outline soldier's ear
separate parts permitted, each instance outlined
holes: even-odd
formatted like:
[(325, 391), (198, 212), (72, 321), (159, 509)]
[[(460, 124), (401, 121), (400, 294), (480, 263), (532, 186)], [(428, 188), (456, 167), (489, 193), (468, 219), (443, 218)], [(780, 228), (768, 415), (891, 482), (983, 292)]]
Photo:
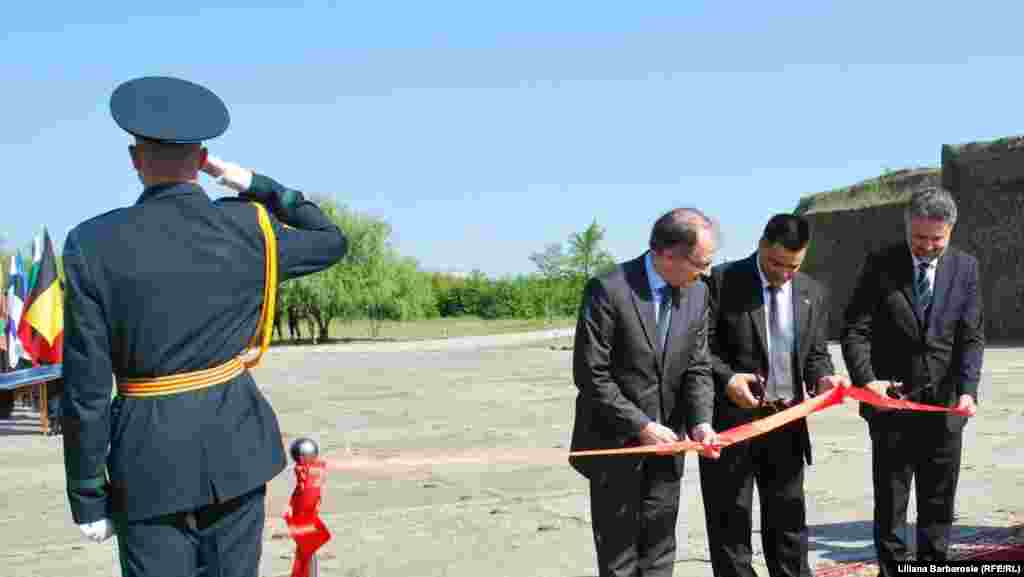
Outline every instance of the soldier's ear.
[(136, 145), (129, 145), (129, 150), (130, 156), (132, 160), (133, 165), (136, 171), (140, 171), (142, 166), (140, 151)]
[(207, 164), (208, 158), (208, 149), (205, 147), (200, 147), (198, 155), (198, 169), (200, 170)]

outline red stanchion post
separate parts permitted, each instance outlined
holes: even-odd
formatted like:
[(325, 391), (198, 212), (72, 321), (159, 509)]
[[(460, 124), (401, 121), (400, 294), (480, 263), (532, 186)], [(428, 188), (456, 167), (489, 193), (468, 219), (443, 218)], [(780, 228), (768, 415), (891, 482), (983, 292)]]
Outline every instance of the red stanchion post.
[(289, 507), (284, 516), (289, 532), (296, 544), (296, 548), (291, 577), (320, 577), (316, 551), (332, 537), (319, 516), (319, 509), (322, 497), (322, 491), (326, 470), (326, 463), (320, 459), (318, 446), (312, 439), (300, 438), (292, 443), (290, 452), (295, 464), (296, 485), (289, 503)]

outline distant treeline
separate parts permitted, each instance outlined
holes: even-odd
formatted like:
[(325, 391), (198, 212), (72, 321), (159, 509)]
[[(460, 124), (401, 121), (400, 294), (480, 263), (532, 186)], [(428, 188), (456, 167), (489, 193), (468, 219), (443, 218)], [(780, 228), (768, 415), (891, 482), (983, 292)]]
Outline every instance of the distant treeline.
[(340, 263), (323, 272), (283, 283), (279, 295), (278, 319), (293, 317), (317, 326), (317, 340), (328, 340), (332, 321), (369, 321), (371, 336), (378, 336), (382, 321), (409, 321), (442, 317), (472, 316), (487, 319), (513, 318), (526, 319), (574, 317), (577, 313), (585, 280), (615, 264), (603, 247), (604, 231), (595, 221), (581, 232), (571, 235), (566, 243), (552, 243), (529, 257), (538, 269), (535, 273), (511, 278), (492, 279), (478, 271), (465, 275), (423, 271), (414, 259), (400, 255), (390, 244), (391, 225), (381, 219), (353, 211), (321, 197), (317, 202), (345, 233), (348, 240), (348, 253)]

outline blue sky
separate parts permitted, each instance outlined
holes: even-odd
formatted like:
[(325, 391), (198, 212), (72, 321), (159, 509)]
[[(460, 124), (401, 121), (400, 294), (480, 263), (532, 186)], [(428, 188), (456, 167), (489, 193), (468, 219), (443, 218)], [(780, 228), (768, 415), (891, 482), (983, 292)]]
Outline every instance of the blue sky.
[[(356, 3), (326, 1), (249, 7), (239, 3), (16, 3), (5, 8), (0, 28), (0, 70), (5, 86), (0, 151), (6, 175), (1, 230), (10, 242), (23, 247), (45, 223), (59, 250), (68, 229), (86, 218), (135, 201), (141, 191), (126, 151), (130, 140), (109, 117), (109, 95), (120, 82), (146, 75), (179, 76), (208, 86), (227, 102), (233, 121), (225, 135), (207, 144), (212, 153), (257, 169), (307, 193), (328, 194), (353, 208), (388, 220), (394, 246), (429, 270), (482, 271), (493, 276), (533, 272), (528, 255), (583, 229), (594, 219), (607, 228), (606, 246), (619, 261), (642, 253), (653, 219), (674, 206), (698, 206), (723, 223), (722, 259), (748, 255), (770, 214), (791, 211), (801, 195), (854, 183), (887, 169), (938, 165), (941, 145), (1024, 134), (1020, 73), (1024, 59), (1019, 29), (1024, 6), (1018, 3), (850, 2), (515, 2), (499, 8), (484, 2)], [(227, 192), (205, 178), (204, 186), (214, 198)]]

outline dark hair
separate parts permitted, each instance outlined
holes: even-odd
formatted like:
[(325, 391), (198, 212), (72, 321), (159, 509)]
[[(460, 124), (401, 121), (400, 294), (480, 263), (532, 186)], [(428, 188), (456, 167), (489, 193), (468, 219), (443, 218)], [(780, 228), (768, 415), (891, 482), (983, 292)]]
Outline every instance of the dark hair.
[(911, 218), (917, 217), (935, 220), (940, 220), (944, 223), (952, 226), (956, 224), (957, 216), (957, 205), (949, 191), (937, 186), (933, 186), (914, 192), (905, 209), (905, 220), (908, 225)]
[(655, 222), (650, 236), (649, 247), (652, 251), (658, 251), (666, 249), (682, 249), (683, 254), (690, 255), (697, 244), (698, 234), (701, 229), (708, 229), (714, 234), (717, 228), (712, 220), (700, 211), (694, 208), (677, 208), (663, 215)]
[(810, 229), (809, 222), (802, 216), (790, 214), (776, 214), (768, 221), (761, 239), (770, 245), (780, 246), (789, 251), (798, 251), (806, 248), (810, 239)]
[(192, 143), (174, 143), (159, 141), (141, 137), (136, 137), (136, 145), (145, 148), (149, 157), (154, 160), (161, 162), (185, 162), (202, 147), (200, 144)]

